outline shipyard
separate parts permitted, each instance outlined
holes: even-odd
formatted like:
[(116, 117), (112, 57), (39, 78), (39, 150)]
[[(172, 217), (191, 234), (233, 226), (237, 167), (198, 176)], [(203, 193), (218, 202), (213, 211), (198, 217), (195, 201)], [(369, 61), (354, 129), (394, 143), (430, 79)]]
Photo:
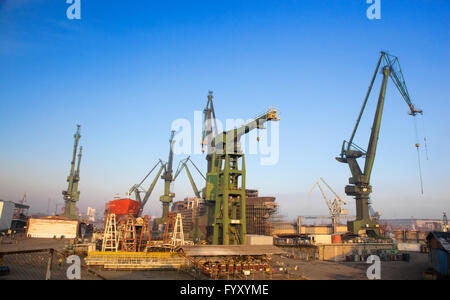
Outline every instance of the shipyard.
[[(185, 6), (158, 4), (159, 14), (149, 10), (154, 4), (124, 5), (125, 14), (115, 23), (95, 4), (89, 8), (76, 1), (58, 16), (59, 7), (41, 3), (28, 4), (37, 29), (26, 28), (18, 4), (7, 0), (0, 10), (10, 40), (16, 32), (19, 41), (0, 54), (11, 77), (0, 84), (4, 93), (6, 111), (0, 113), (5, 123), (0, 135), (5, 144), (0, 152), (0, 280), (152, 280), (179, 281), (168, 293), (214, 298), (219, 295), (274, 295), (271, 282), (326, 280), (449, 280), (450, 249), (448, 175), (444, 170), (449, 161), (444, 150), (448, 148), (448, 119), (439, 119), (448, 107), (443, 95), (448, 91), (443, 75), (432, 76), (448, 65), (448, 44), (434, 55), (423, 55), (428, 42), (416, 41), (418, 49), (411, 50), (405, 37), (401, 39), (405, 45), (389, 42), (393, 32), (359, 44), (351, 39), (358, 25), (375, 34), (380, 6), (363, 3), (359, 20), (354, 7), (334, 17), (349, 20), (332, 29), (329, 7), (320, 1), (312, 3), (252, 3), (235, 10), (230, 4), (208, 4), (208, 8), (196, 4), (189, 15)], [(320, 27), (303, 28), (303, 13), (315, 15)], [(80, 42), (80, 54), (64, 57), (57, 53)], [(445, 16), (433, 23), (427, 14), (427, 26), (445, 26)], [(404, 23), (421, 6), (406, 8)], [(250, 23), (269, 18), (266, 30)], [(307, 45), (296, 36), (311, 29)], [(386, 15), (389, 28), (403, 25)], [(344, 41), (338, 45), (329, 37), (334, 34)], [(37, 54), (26, 48), (24, 44), (37, 45)], [(447, 4), (426, 4), (436, 11)], [(441, 86), (443, 93), (438, 93), (430, 80)], [(29, 67), (40, 71), (28, 78)], [(29, 78), (33, 78), (24, 89), (18, 88)], [(398, 8), (386, 5), (383, 9), (395, 12)], [(317, 29), (325, 25), (332, 33)], [(17, 57), (23, 52), (25, 63)]]

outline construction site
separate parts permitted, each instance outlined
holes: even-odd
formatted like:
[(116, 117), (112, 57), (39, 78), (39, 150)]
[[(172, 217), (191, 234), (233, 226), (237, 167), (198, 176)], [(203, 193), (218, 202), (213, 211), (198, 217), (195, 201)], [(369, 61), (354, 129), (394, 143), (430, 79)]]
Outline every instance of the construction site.
[[(68, 1), (63, 21), (49, 14), (41, 30), (48, 48), (40, 48), (36, 33), (27, 35), (26, 41), (5, 43), (0, 55), (19, 88), (9, 91), (9, 73), (0, 83), (10, 102), (9, 123), (0, 138), (10, 142), (0, 156), (3, 171), (0, 176), (0, 280), (312, 280), (449, 280), (450, 240), (445, 162), (431, 161), (430, 157), (445, 156), (447, 137), (437, 138), (449, 127), (436, 121), (440, 112), (446, 110), (432, 92), (435, 79), (427, 73), (431, 62), (416, 54), (443, 41), (416, 42), (423, 48), (402, 47), (393, 39), (404, 38), (398, 22), (391, 25), (388, 13), (379, 16), (375, 0), (360, 17), (351, 8), (336, 14), (339, 4), (302, 1), (277, 6), (273, 3), (241, 4), (240, 11), (211, 4), (171, 6), (140, 4), (143, 8), (111, 7), (117, 14), (106, 14), (100, 4), (86, 5), (86, 15), (79, 1)], [(0, 9), (14, 33), (15, 5), (7, 1)], [(19, 49), (31, 44), (36, 56), (22, 62)], [(432, 137), (427, 141), (424, 117), (430, 115)], [(428, 53), (428, 59), (446, 71), (445, 62)], [(448, 22), (446, 15), (429, 23)], [(383, 38), (374, 28), (383, 23)], [(22, 73), (14, 73), (16, 63), (23, 68)], [(77, 60), (68, 54), (77, 48)], [(49, 60), (41, 67), (41, 56)], [(44, 101), (27, 105), (35, 98)], [(327, 19), (326, 27), (316, 21)]]
[[(139, 183), (132, 185), (123, 199), (119, 196), (105, 204), (104, 217), (95, 224), (86, 219), (80, 219), (75, 207), (80, 200), (79, 184), (82, 153), (80, 124), (76, 129), (67, 190), (63, 191), (64, 209), (60, 215), (37, 218), (23, 216), (24, 200), (14, 206), (14, 226), (4, 207), (2, 214), (2, 224), (10, 221), (8, 237), (4, 237), (0, 246), (3, 278), (21, 276), (16, 272), (26, 272), (17, 260), (18, 256), (46, 250), (34, 248), (45, 240), (50, 245), (57, 242), (58, 249), (49, 246), (51, 257), (43, 271), (50, 279), (54, 253), (66, 258), (73, 253), (82, 257), (84, 268), (99, 278), (139, 278), (144, 275), (175, 272), (172, 278), (207, 279), (316, 279), (318, 275), (336, 279), (345, 278), (338, 274), (324, 275), (323, 269), (333, 264), (335, 272), (347, 274), (348, 278), (361, 279), (365, 274), (360, 270), (371, 254), (381, 258), (384, 264), (400, 264), (395, 272), (401, 273), (416, 263), (419, 271), (410, 273), (413, 279), (420, 278), (426, 271), (426, 253), (430, 252), (427, 240), (430, 231), (398, 231), (380, 222), (381, 214), (373, 210), (370, 200), (371, 189), (370, 180), (380, 127), (387, 82), (391, 79), (405, 101), (412, 117), (424, 113), (413, 105), (410, 99), (397, 57), (382, 52), (350, 140), (344, 141), (340, 155), (335, 159), (349, 165), (352, 177), (345, 189), (347, 195), (355, 198), (356, 216), (348, 216), (347, 202), (321, 177), (315, 182), (309, 194), (317, 187), (325, 201), (329, 215), (322, 217), (299, 216), (295, 222), (289, 222), (279, 212), (279, 206), (275, 197), (259, 195), (258, 190), (246, 188), (245, 156), (240, 146), (241, 138), (253, 130), (265, 130), (267, 122), (280, 122), (278, 110), (272, 108), (238, 128), (222, 132), (218, 132), (212, 92), (209, 92), (203, 114), (202, 150), (207, 162), (207, 170), (200, 170), (189, 157), (181, 160), (175, 170), (173, 149), (175, 131), (171, 132), (168, 146), (169, 152), (167, 161), (159, 160)], [(367, 150), (352, 143), (377, 74), (381, 68), (383, 77), (378, 102)], [(156, 185), (162, 180), (165, 192), (159, 197), (163, 215), (153, 218), (142, 214)], [(174, 201), (173, 183), (184, 170), (187, 176), (194, 195), (181, 201)], [(196, 172), (204, 180), (198, 189), (191, 171)], [(441, 228), (432, 229), (444, 232), (449, 231), (445, 213)], [(357, 159), (364, 156), (366, 161), (362, 169)], [(21, 243), (26, 244), (30, 249), (19, 251)], [(152, 181), (147, 189), (147, 180)]]

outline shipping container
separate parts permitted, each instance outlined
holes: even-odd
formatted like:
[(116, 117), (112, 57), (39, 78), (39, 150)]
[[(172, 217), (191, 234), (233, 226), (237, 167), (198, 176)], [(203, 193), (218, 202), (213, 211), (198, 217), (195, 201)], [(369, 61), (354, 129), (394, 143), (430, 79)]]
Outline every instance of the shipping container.
[(9, 201), (0, 200), (0, 232), (7, 232), (11, 227), (12, 222), (15, 208), (15, 204), (13, 202)]
[(33, 218), (29, 219), (29, 223), (27, 231), (27, 236), (34, 238), (62, 238), (73, 239), (77, 237), (78, 228), (79, 222), (63, 218), (53, 217), (46, 218)]

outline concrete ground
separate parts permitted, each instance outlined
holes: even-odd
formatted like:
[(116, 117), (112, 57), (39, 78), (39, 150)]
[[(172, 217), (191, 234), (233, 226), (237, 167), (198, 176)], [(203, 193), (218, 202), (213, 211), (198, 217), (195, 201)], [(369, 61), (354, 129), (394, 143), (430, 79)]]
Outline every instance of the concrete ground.
[[(103, 277), (108, 280), (194, 280), (197, 278), (192, 274), (184, 272), (172, 271), (145, 270), (139, 271), (113, 271), (105, 270), (101, 268), (92, 268), (95, 272)], [(198, 279), (210, 279), (203, 276)]]
[(14, 239), (8, 238), (3, 238), (0, 241), (0, 252), (23, 251), (27, 250), (46, 249), (52, 248), (57, 250), (61, 250), (65, 248), (65, 246), (69, 244), (71, 240), (65, 239), (38, 239), (18, 237)]
[[(288, 269), (288, 274), (284, 272), (275, 272), (270, 276), (263, 272), (254, 276), (251, 276), (247, 279), (276, 279), (338, 280), (367, 280), (366, 272), (369, 265), (363, 262), (343, 262), (307, 261), (289, 258), (274, 254), (270, 267)], [(381, 280), (423, 280), (423, 272), (428, 268), (428, 254), (410, 252), (410, 262), (400, 261), (381, 261)], [(209, 279), (209, 277), (189, 272), (167, 271), (110, 271), (99, 268), (93, 270), (106, 279), (116, 280), (120, 279), (131, 280), (182, 280)], [(0, 279), (41, 279), (45, 272), (47, 254), (30, 254), (19, 256), (5, 256), (4, 263), (9, 263), (16, 272), (7, 278), (2, 276)], [(18, 239), (4, 239), (0, 241), (0, 252), (4, 252), (53, 248), (61, 251), (71, 240), (57, 239), (34, 239), (20, 238)], [(55, 279), (65, 279), (65, 267), (55, 259)], [(86, 273), (86, 279), (96, 278)]]
[[(428, 255), (425, 253), (409, 252), (410, 256), (410, 262), (402, 261), (381, 261), (381, 280), (423, 280), (423, 274), (429, 266), (428, 259)], [(361, 263), (355, 263), (351, 262), (345, 264), (361, 270), (361, 271), (365, 273), (369, 264)]]
[[(362, 262), (337, 262), (315, 261), (303, 261), (282, 257), (274, 258), (273, 264), (279, 264), (292, 269), (297, 266), (298, 271), (291, 271), (291, 277), (298, 276), (308, 280), (367, 280), (366, 274), (369, 264)], [(428, 268), (428, 254), (411, 252), (410, 254), (411, 258), (409, 262), (403, 261), (381, 261), (381, 280), (423, 280), (423, 272)]]

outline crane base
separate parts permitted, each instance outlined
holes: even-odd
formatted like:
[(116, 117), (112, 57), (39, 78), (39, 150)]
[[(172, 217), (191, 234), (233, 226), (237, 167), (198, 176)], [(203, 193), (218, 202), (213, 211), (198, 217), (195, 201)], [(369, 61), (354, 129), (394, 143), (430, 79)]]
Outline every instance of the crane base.
[(379, 224), (369, 219), (363, 220), (365, 219), (362, 220), (357, 220), (351, 221), (347, 223), (348, 229), (349, 231), (354, 233), (355, 234), (361, 234), (363, 230), (365, 234), (379, 236), (380, 232), (379, 229)]

